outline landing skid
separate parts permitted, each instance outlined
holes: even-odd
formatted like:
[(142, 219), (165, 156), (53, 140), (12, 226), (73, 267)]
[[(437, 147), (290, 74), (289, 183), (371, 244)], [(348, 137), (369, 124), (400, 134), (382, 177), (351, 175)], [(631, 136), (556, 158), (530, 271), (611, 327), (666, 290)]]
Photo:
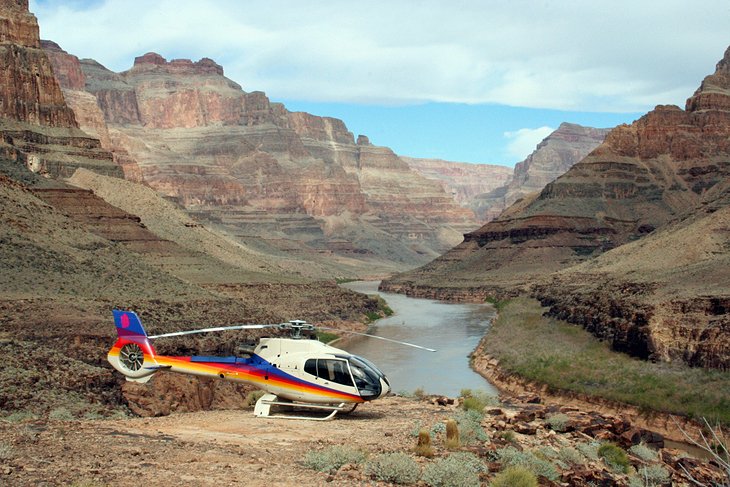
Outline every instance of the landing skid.
[[(337, 405), (314, 404), (281, 400), (274, 394), (267, 393), (257, 400), (253, 414), (257, 417), (273, 418), (282, 419), (298, 419), (324, 421), (332, 420), (339, 411), (345, 414), (352, 412), (356, 408), (357, 404), (341, 403)], [(278, 409), (285, 408), (297, 408), (328, 413), (325, 417), (312, 416), (300, 416), (284, 414), (272, 414), (272, 406)]]

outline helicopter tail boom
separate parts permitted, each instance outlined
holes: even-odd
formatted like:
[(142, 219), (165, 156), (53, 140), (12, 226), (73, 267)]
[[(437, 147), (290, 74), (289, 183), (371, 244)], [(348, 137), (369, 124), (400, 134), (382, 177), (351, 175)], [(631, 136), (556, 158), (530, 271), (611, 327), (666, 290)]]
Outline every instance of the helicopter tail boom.
[(155, 360), (156, 352), (152, 346), (137, 314), (131, 311), (113, 310), (115, 324), (117, 332), (117, 340), (108, 353), (107, 359), (114, 368), (125, 376), (127, 380), (139, 382), (146, 382), (161, 368)]

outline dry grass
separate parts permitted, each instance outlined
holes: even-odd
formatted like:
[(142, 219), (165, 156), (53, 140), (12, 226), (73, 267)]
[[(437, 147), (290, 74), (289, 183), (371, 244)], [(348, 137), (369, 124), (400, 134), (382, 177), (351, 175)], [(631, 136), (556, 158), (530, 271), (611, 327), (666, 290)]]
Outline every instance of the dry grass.
[(545, 384), (555, 390), (573, 391), (633, 405), (647, 411), (659, 411), (680, 414), (695, 418), (707, 417), (712, 422), (730, 425), (730, 375), (723, 372), (662, 363), (650, 363), (610, 350), (607, 344), (600, 342), (582, 328), (543, 316), (543, 310), (537, 301), (523, 298), (510, 301), (503, 309), (484, 343), (485, 351), (500, 361), (500, 367), (530, 380)]

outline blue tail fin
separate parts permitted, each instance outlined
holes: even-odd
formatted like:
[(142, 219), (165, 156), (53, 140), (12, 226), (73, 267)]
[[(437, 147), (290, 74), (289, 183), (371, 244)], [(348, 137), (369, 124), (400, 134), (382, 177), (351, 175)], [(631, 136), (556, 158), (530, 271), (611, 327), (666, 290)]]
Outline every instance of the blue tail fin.
[(136, 335), (146, 337), (147, 335), (143, 327), (139, 318), (135, 312), (131, 311), (113, 310), (114, 319), (117, 332), (119, 337), (127, 337)]

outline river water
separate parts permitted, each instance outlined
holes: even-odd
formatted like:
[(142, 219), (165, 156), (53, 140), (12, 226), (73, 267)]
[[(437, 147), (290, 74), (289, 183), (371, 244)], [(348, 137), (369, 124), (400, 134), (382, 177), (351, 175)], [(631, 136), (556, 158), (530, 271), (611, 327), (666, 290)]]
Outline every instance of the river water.
[(388, 376), (393, 392), (411, 392), (421, 387), (427, 394), (440, 394), (455, 398), (464, 387), (496, 394), (496, 389), (485, 379), (470, 368), (468, 357), (488, 329), (494, 314), (491, 306), (474, 304), (455, 304), (423, 299), (417, 299), (398, 294), (385, 293), (377, 290), (379, 281), (354, 281), (341, 286), (357, 292), (368, 294), (378, 294), (383, 297), (394, 312), (392, 316), (379, 320), (372, 325), (367, 333), (436, 349), (435, 353), (366, 337), (352, 337), (339, 341), (335, 346), (364, 357), (375, 363)]

